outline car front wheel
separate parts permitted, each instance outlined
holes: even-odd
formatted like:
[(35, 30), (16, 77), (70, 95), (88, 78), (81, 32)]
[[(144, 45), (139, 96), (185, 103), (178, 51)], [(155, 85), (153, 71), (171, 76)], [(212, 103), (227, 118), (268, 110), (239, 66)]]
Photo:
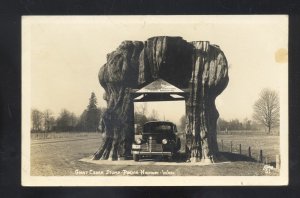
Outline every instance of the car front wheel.
[(135, 161), (139, 161), (139, 155), (135, 154), (133, 154), (133, 160)]

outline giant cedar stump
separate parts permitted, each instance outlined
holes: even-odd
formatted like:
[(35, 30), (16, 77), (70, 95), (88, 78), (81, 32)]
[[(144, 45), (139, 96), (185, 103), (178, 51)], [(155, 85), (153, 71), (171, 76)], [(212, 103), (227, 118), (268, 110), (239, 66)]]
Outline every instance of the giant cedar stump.
[(107, 109), (104, 113), (99, 126), (105, 131), (105, 137), (100, 147), (94, 155), (93, 159), (106, 159), (110, 158), (113, 160), (121, 159), (129, 155), (131, 150), (134, 134), (133, 124), (134, 116), (133, 102), (130, 97), (130, 93), (131, 89), (141, 88), (145, 85), (159, 78), (163, 79), (180, 88), (189, 88), (190, 92), (186, 100), (186, 122), (187, 146), (189, 158), (207, 161), (211, 162), (218, 151), (216, 135), (216, 125), (219, 115), (215, 105), (215, 99), (226, 87), (228, 83), (228, 66), (226, 58), (224, 54), (218, 46), (212, 45), (207, 41), (198, 41), (188, 42), (179, 37), (159, 36), (161, 37), (153, 37), (144, 42), (136, 41), (125, 41), (114, 51), (107, 55), (107, 63), (102, 66), (99, 73), (99, 80), (101, 85), (105, 90), (104, 98), (107, 102)]

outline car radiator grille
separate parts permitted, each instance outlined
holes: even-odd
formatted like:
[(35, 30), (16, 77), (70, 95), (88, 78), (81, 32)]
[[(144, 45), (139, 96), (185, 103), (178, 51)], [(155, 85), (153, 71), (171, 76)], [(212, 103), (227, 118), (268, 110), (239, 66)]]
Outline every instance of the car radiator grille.
[(163, 150), (162, 145), (160, 144), (158, 144), (154, 141), (149, 141), (148, 143), (141, 145), (141, 151), (156, 152), (162, 152)]

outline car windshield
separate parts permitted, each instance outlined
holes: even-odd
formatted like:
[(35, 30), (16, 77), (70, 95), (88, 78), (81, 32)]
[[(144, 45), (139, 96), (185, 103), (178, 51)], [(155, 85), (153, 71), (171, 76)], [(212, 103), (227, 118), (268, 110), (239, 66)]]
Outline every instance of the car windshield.
[(143, 131), (144, 135), (146, 133), (167, 133), (172, 132), (173, 125), (169, 123), (161, 123), (157, 122), (159, 123), (148, 123), (144, 125)]

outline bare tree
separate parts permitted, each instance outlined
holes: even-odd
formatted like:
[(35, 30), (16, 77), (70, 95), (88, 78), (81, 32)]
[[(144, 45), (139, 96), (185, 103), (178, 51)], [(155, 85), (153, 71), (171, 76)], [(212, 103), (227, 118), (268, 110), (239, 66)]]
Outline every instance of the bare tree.
[(142, 115), (146, 115), (147, 111), (147, 103), (144, 103), (141, 107), (141, 113)]
[(48, 132), (52, 130), (54, 124), (54, 120), (55, 120), (53, 116), (52, 116), (53, 114), (51, 110), (47, 109), (48, 110), (45, 110), (43, 114), (44, 116), (44, 128), (45, 132)]
[(273, 128), (278, 125), (279, 121), (280, 112), (279, 97), (277, 92), (273, 90), (267, 89), (263, 89), (261, 93), (260, 94), (259, 99), (255, 102), (254, 106), (254, 110), (253, 119), (264, 125), (268, 129), (268, 133), (270, 133), (272, 128)]
[(56, 121), (57, 125), (57, 130), (60, 131), (72, 131), (73, 129), (71, 115), (72, 113), (66, 109), (62, 109), (59, 116)]
[(137, 106), (135, 110), (135, 112), (142, 115), (146, 115), (147, 113), (147, 108), (148, 110), (147, 105), (147, 103), (145, 102), (146, 103), (141, 103), (138, 105)]
[(73, 113), (71, 113), (70, 116), (70, 123), (73, 131), (75, 129), (78, 123), (79, 118)]
[(38, 132), (42, 130), (43, 113), (37, 109), (32, 109), (31, 114), (32, 130), (34, 132)]
[(159, 115), (158, 111), (157, 111), (154, 109), (153, 109), (149, 119), (154, 121), (159, 119)]

